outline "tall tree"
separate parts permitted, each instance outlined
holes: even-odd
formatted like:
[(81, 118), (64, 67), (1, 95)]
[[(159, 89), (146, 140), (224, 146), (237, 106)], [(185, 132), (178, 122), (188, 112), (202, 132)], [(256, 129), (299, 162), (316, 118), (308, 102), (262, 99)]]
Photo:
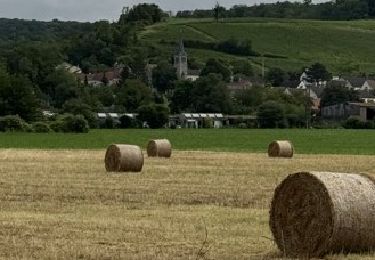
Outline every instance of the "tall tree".
[(278, 103), (274, 101), (268, 101), (263, 104), (259, 107), (258, 114), (258, 119), (261, 127), (264, 128), (275, 128), (281, 126), (282, 123), (283, 125), (283, 121), (285, 118), (285, 113), (283, 107)]
[(195, 112), (211, 112), (226, 113), (230, 113), (232, 108), (232, 104), (226, 84), (222, 82), (220, 77), (216, 74), (209, 74), (208, 76), (199, 78), (195, 83), (193, 94)]
[(359, 97), (358, 98), (358, 93), (352, 90), (339, 86), (332, 86), (324, 89), (322, 94), (321, 101), (321, 106), (328, 106), (330, 105), (339, 104), (350, 101), (358, 101)]
[(171, 99), (171, 109), (173, 113), (190, 112), (195, 112), (193, 108), (194, 106), (195, 99), (193, 95), (193, 94), (195, 83), (190, 81), (180, 81), (176, 83), (176, 86), (173, 92), (173, 95)]
[(136, 112), (139, 107), (143, 105), (149, 105), (152, 101), (152, 92), (150, 88), (146, 86), (146, 84), (141, 81), (137, 80), (128, 80), (122, 85), (121, 85), (116, 94), (116, 98), (115, 102), (117, 106), (122, 106), (129, 112)]
[(152, 105), (141, 106), (138, 110), (139, 116), (138, 114), (138, 119), (142, 121), (143, 122), (147, 122), (150, 128), (156, 129), (157, 128), (162, 128), (169, 120), (169, 108), (165, 106), (152, 104)]
[(229, 81), (230, 80), (231, 72), (227, 66), (225, 66), (221, 61), (212, 58), (208, 60), (205, 66), (201, 72), (201, 76), (206, 76), (213, 73), (214, 74), (218, 74), (222, 76), (222, 80), (227, 81)]
[(175, 68), (167, 62), (163, 61), (162, 63), (161, 61), (153, 71), (153, 85), (158, 91), (163, 92), (174, 87), (174, 83), (177, 79), (177, 75), (176, 68)]
[(34, 89), (32, 84), (30, 80), (23, 76), (19, 75), (15, 75), (9, 76), (5, 72), (0, 70), (0, 115), (18, 115), (27, 121), (32, 121), (38, 116), (38, 112), (39, 102), (35, 95)]
[(66, 101), (73, 98), (77, 98), (79, 94), (77, 80), (72, 75), (67, 72), (63, 70), (55, 70), (50, 74), (46, 77), (45, 82), (41, 88), (41, 89), (49, 98), (51, 100), (50, 105), (56, 106), (57, 108), (61, 108)]
[(163, 12), (158, 6), (154, 4), (143, 3), (137, 5), (133, 7), (122, 15), (120, 18), (120, 22), (121, 24), (132, 23), (140, 23), (151, 24), (159, 22), (161, 22), (163, 17)]
[(369, 16), (374, 17), (375, 15), (375, 1), (373, 0), (364, 0), (367, 1), (368, 8), (369, 14)]
[(214, 9), (214, 17), (217, 23), (218, 21), (219, 23), (220, 15), (220, 6), (218, 2), (217, 3)]
[(310, 78), (314, 81), (327, 81), (332, 79), (332, 75), (329, 73), (324, 65), (319, 63), (315, 63), (309, 67), (308, 73), (307, 73), (309, 77)]
[(280, 68), (270, 68), (266, 75), (266, 79), (272, 86), (277, 87), (281, 86), (284, 82), (286, 77), (286, 73)]

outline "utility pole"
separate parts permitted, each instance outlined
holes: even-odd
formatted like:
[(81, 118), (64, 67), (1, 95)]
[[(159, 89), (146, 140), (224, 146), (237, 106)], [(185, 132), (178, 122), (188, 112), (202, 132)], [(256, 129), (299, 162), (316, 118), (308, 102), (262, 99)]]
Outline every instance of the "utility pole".
[(309, 129), (311, 125), (311, 97), (310, 99), (311, 91), (310, 86), (307, 86), (306, 91), (306, 103), (305, 108), (306, 124), (306, 128)]
[(219, 22), (220, 14), (220, 7), (219, 2), (217, 2), (215, 7), (214, 9), (214, 13), (215, 19), (217, 23)]
[(264, 87), (265, 72), (265, 65), (264, 58), (264, 54), (262, 54), (262, 83)]

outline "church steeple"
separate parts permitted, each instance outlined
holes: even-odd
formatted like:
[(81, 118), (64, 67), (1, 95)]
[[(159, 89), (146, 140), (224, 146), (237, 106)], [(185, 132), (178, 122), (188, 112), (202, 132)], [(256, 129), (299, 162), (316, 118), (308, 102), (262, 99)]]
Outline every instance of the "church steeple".
[(188, 71), (187, 52), (186, 52), (183, 40), (181, 39), (175, 53), (174, 58), (174, 66), (177, 70), (177, 75), (179, 79), (184, 79), (188, 73)]
[(185, 50), (184, 41), (181, 39), (179, 42), (179, 46), (178, 46), (176, 54), (179, 55), (183, 56), (187, 56), (187, 54)]

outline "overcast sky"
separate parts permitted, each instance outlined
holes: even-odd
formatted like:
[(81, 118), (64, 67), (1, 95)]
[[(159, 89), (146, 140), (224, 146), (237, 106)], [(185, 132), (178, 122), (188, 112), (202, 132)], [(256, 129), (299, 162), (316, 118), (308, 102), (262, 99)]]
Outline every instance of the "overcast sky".
[[(191, 10), (199, 8), (210, 8), (215, 5), (216, 0), (143, 0), (140, 1), (136, 0), (0, 0), (0, 17), (13, 18), (19, 18), (43, 20), (49, 21), (54, 18), (62, 20), (87, 21), (96, 21), (102, 19), (107, 19), (111, 21), (119, 18), (123, 6), (131, 6), (139, 3), (150, 2), (158, 4), (164, 10), (171, 10), (175, 12), (178, 10)], [(238, 4), (252, 5), (256, 3), (267, 2), (274, 2), (277, 0), (218, 0), (221, 5), (228, 7)], [(314, 0), (317, 2), (322, 2), (326, 0)]]

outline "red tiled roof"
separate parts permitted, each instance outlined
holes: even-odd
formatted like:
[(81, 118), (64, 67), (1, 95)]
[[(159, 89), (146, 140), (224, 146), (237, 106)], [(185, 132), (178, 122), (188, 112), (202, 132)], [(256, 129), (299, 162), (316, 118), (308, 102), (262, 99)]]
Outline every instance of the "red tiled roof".
[(245, 90), (252, 86), (252, 83), (249, 81), (240, 81), (236, 82), (232, 82), (226, 86), (230, 90)]
[(102, 81), (104, 77), (104, 74), (108, 81), (110, 81), (117, 80), (121, 78), (121, 71), (117, 69), (116, 69), (105, 72), (94, 73), (86, 74), (82, 74), (78, 77), (83, 81), (85, 78), (85, 76), (87, 76), (87, 80), (90, 81)]

